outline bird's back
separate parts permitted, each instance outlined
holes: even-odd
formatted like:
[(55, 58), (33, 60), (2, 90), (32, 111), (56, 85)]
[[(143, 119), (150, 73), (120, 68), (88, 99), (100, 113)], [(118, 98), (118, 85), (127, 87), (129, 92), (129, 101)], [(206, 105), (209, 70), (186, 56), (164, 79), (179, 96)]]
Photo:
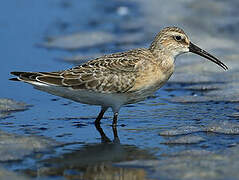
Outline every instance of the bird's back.
[(23, 81), (37, 86), (61, 86), (68, 87), (74, 89), (82, 89), (104, 93), (123, 93), (127, 91), (133, 87), (136, 79), (141, 71), (143, 71), (147, 62), (152, 60), (152, 54), (146, 49), (136, 49), (121, 53), (116, 53), (104, 56), (91, 60), (86, 63), (67, 70), (55, 72), (12, 72), (10, 73), (19, 77), (11, 79)]

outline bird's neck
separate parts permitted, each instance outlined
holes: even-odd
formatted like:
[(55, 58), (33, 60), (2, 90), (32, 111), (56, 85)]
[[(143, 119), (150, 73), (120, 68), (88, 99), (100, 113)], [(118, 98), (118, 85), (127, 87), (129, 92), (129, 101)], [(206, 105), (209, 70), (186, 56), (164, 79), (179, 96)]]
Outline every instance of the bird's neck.
[(160, 57), (166, 57), (172, 59), (174, 59), (174, 55), (175, 56), (172, 51), (168, 49), (164, 46), (160, 44), (157, 43), (156, 45), (154, 41), (150, 46), (149, 49), (149, 50), (154, 56), (155, 57), (160, 60), (160, 59), (164, 59)]
[(157, 63), (162, 71), (166, 72), (168, 71), (173, 72), (174, 70), (174, 63), (175, 57), (169, 52), (165, 49), (156, 48), (152, 49), (149, 48), (149, 49), (155, 58), (156, 63)]

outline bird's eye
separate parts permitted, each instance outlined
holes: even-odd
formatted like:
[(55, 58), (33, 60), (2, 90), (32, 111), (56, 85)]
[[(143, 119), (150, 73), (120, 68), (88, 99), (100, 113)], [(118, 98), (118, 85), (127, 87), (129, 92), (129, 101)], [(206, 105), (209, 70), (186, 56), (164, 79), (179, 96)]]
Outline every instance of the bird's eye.
[(182, 39), (182, 37), (178, 35), (173, 37), (175, 38), (174, 39), (177, 41), (181, 41)]

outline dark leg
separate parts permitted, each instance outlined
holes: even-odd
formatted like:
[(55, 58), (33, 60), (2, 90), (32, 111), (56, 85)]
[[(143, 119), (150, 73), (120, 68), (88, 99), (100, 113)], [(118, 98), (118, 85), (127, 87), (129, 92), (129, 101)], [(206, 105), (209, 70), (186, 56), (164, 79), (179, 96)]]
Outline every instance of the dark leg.
[(120, 143), (120, 142), (117, 131), (117, 127), (116, 126), (112, 126), (113, 134), (114, 134), (114, 138), (113, 142), (116, 143)]
[(100, 125), (100, 123), (96, 124), (98, 123), (95, 123), (95, 127), (100, 134), (102, 143), (108, 143), (112, 141), (105, 135), (105, 134), (103, 130)]
[(112, 126), (115, 127), (117, 126), (118, 112), (115, 112), (114, 114)]
[(108, 108), (106, 107), (101, 107), (101, 110), (95, 121), (95, 125), (99, 125), (100, 123), (101, 118), (102, 119), (104, 114)]
[(117, 131), (117, 126), (118, 114), (118, 110), (114, 111), (113, 109), (114, 113), (114, 115), (113, 119), (112, 128), (114, 136), (114, 142), (116, 143), (120, 143), (120, 142)]

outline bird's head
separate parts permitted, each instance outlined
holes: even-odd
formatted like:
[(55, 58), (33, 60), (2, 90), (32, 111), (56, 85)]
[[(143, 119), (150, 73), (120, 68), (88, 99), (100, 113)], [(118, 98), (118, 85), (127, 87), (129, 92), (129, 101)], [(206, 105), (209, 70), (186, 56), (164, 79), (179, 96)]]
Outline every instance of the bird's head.
[(151, 45), (150, 48), (151, 52), (155, 54), (162, 55), (166, 55), (166, 54), (174, 58), (181, 54), (185, 53), (190, 52), (197, 54), (217, 64), (223, 68), (225, 70), (229, 69), (228, 68), (228, 67), (218, 59), (210, 54), (204, 50), (195, 45), (191, 42), (190, 41), (188, 37), (181, 28), (175, 27), (166, 27), (158, 33)]

